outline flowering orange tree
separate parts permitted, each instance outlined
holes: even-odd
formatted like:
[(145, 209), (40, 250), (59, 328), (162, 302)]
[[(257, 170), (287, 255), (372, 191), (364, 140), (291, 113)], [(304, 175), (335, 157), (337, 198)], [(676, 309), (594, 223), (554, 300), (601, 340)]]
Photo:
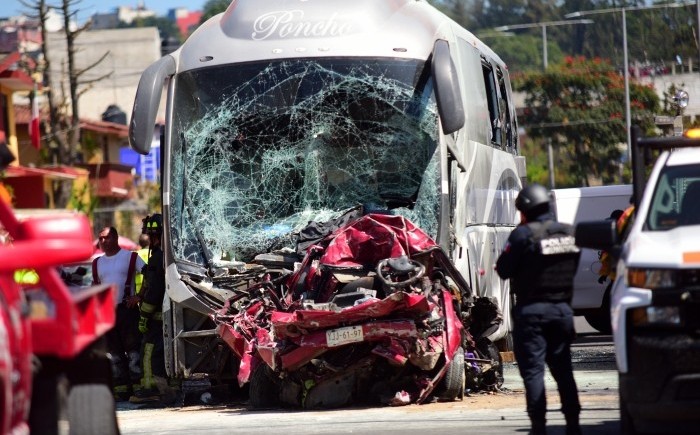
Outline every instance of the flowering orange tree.
[[(549, 138), (556, 152), (556, 172), (560, 174), (557, 185), (586, 186), (594, 184), (619, 182), (621, 171), (627, 152), (627, 133), (625, 125), (624, 79), (622, 73), (614, 69), (606, 60), (567, 57), (562, 63), (550, 66), (546, 72), (532, 72), (514, 76), (514, 90), (525, 93), (525, 108), (519, 120), (521, 127), (525, 127), (528, 136), (543, 144)], [(630, 109), (632, 124), (639, 125), (646, 133), (652, 133), (654, 116), (659, 110), (659, 98), (652, 87), (642, 85), (630, 80)]]

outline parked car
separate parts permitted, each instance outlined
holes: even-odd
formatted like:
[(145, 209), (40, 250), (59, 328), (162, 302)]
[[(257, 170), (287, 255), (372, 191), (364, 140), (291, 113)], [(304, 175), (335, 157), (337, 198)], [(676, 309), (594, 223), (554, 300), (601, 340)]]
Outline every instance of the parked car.
[[(552, 194), (553, 209), (558, 221), (574, 225), (581, 222), (607, 218), (615, 210), (623, 210), (629, 206), (632, 193), (632, 184), (573, 188), (553, 189)], [(587, 322), (598, 331), (605, 334), (611, 334), (612, 330), (610, 314), (610, 280), (601, 283), (599, 273), (602, 265), (600, 260), (601, 250), (582, 248), (581, 257), (574, 281), (574, 289), (572, 305), (576, 316), (584, 316)]]

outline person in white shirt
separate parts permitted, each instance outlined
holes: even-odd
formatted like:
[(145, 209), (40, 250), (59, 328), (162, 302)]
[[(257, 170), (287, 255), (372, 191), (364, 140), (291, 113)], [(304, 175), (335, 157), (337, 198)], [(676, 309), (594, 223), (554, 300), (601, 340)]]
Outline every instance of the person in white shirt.
[(146, 263), (136, 253), (121, 248), (118, 244), (118, 233), (115, 227), (105, 227), (100, 231), (98, 240), (99, 246), (106, 254), (93, 260), (93, 284), (114, 284), (116, 288), (115, 297), (116, 318), (114, 327), (107, 334), (108, 355), (112, 364), (112, 372), (115, 398), (119, 401), (127, 400), (136, 391), (140, 388), (141, 371), (140, 366), (140, 345), (142, 337), (138, 329), (139, 313), (139, 297), (136, 293), (135, 275), (140, 272)]

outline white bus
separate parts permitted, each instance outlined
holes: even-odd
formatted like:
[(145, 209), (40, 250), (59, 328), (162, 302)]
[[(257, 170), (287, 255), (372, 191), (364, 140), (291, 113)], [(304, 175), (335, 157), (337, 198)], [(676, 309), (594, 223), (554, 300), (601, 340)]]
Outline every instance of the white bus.
[(167, 292), (164, 308), (167, 370), (170, 376), (205, 383), (235, 378), (235, 366), (226, 347), (216, 337), (212, 315), (242, 282), (256, 280), (262, 266), (253, 260), (259, 255), (273, 252), (266, 267), (294, 268), (297, 233), (311, 222), (322, 224), (361, 204), (363, 211), (402, 214), (428, 233), (445, 249), (476, 295), (493, 297), (503, 311), (504, 323), (489, 335), (494, 340), (505, 338), (510, 327), (508, 288), (493, 271), (493, 263), (518, 217), (513, 203), (524, 178), (524, 160), (519, 154), (517, 127), (508, 70), (500, 58), (480, 40), (423, 0), (326, 0), (322, 1), (234, 0), (225, 12), (207, 21), (175, 52), (165, 56), (144, 71), (139, 84), (130, 125), (131, 146), (143, 155), (149, 151), (164, 84), (167, 91), (166, 121), (162, 133), (162, 194)]

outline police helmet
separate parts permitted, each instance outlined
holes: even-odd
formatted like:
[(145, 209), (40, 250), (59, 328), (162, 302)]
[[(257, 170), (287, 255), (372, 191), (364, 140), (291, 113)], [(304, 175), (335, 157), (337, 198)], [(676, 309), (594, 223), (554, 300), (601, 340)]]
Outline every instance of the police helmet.
[(155, 235), (162, 235), (162, 214), (154, 214), (146, 217), (142, 221), (142, 234)]
[(536, 184), (531, 184), (521, 190), (516, 199), (515, 205), (518, 210), (526, 215), (530, 214), (537, 209), (544, 209), (544, 211), (548, 211), (549, 207), (549, 192), (544, 186), (534, 183)]

